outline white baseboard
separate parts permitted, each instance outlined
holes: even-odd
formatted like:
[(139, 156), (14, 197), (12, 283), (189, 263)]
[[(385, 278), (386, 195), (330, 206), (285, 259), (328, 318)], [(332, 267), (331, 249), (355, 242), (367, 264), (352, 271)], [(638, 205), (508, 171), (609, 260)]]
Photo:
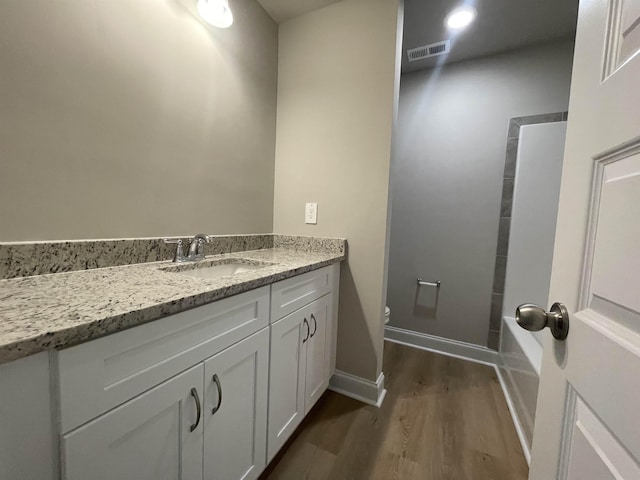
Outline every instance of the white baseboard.
[(330, 381), (329, 389), (333, 391), (344, 395), (362, 402), (379, 408), (382, 404), (386, 395), (386, 390), (384, 387), (384, 374), (380, 373), (376, 382), (349, 374), (338, 370), (337, 369)]
[(499, 368), (496, 364), (494, 367), (500, 384), (514, 425), (525, 457), (528, 464), (530, 465), (531, 458), (531, 454), (525, 438), (524, 431), (522, 427), (512, 399)]
[(458, 341), (412, 331), (396, 327), (385, 326), (385, 340), (434, 352), (470, 361), (487, 365), (494, 366), (498, 363), (499, 356), (497, 352), (488, 348)]

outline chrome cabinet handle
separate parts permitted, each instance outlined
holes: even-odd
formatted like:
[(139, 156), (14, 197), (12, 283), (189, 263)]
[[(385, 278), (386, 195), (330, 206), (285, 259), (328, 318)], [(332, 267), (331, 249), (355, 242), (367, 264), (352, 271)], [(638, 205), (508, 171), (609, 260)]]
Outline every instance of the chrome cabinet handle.
[(303, 340), (303, 345), (310, 337), (310, 327), (308, 322), (306, 318), (304, 318), (303, 323), (307, 327), (307, 331), (306, 336)]
[(222, 404), (222, 389), (221, 384), (219, 378), (217, 374), (214, 374), (212, 379), (215, 384), (217, 388), (218, 396), (218, 403), (212, 410), (212, 415), (214, 415), (220, 408)]
[(314, 328), (313, 333), (311, 333), (310, 337), (312, 338), (315, 334), (317, 330), (317, 322), (315, 317), (312, 313), (310, 317), (312, 321), (313, 319), (314, 324)]
[(200, 422), (201, 416), (201, 405), (197, 389), (196, 388), (192, 388), (191, 390), (191, 394), (193, 397), (195, 401), (196, 406), (197, 414), (196, 422), (192, 425), (191, 424), (190, 431), (192, 432), (197, 428)]

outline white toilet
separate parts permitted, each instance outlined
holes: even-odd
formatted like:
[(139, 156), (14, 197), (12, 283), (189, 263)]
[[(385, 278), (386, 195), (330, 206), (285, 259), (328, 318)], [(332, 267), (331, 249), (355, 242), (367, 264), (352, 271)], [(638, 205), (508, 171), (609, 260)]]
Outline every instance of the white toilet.
[(389, 324), (390, 318), (390, 310), (388, 306), (386, 306), (385, 309), (385, 319), (384, 321), (385, 325)]

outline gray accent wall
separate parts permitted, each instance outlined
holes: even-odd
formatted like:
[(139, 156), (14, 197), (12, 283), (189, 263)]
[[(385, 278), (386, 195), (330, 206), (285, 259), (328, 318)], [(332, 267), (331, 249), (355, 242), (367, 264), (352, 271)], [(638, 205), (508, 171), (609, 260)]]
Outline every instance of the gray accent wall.
[[(494, 56), (447, 65), (442, 68), (403, 75), (401, 82), (397, 146), (398, 154), (392, 166), (393, 201), (387, 302), (391, 310), (391, 326), (483, 346), (487, 345), (502, 205), (506, 142), (510, 118), (567, 110), (574, 41), (566, 40)], [(443, 282), (441, 288), (418, 287), (416, 281), (419, 276), (426, 280)], [(506, 258), (503, 266), (495, 276), (496, 285), (503, 286)]]

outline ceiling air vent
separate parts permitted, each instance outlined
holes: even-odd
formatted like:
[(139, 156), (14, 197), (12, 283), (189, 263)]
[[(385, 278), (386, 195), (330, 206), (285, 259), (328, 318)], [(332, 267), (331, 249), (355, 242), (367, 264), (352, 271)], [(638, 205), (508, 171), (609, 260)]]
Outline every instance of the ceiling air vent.
[(409, 62), (411, 62), (449, 53), (450, 51), (450, 42), (451, 41), (447, 40), (442, 41), (422, 46), (407, 50), (407, 54)]

